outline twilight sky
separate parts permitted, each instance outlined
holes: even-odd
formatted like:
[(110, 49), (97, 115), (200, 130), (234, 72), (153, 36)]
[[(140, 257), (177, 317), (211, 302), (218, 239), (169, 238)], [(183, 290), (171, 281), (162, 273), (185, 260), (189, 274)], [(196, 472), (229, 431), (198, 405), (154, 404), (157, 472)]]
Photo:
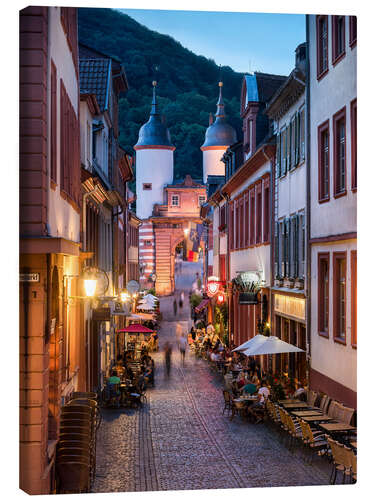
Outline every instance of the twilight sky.
[(301, 43), (305, 41), (305, 16), (289, 14), (270, 14), (231, 12), (233, 13), (218, 12), (124, 9), (117, 9), (127, 14), (148, 28), (163, 34), (168, 34), (195, 53), (213, 59), (218, 64), (231, 66), (234, 70), (240, 72), (257, 71), (288, 75), (294, 66), (294, 49)]

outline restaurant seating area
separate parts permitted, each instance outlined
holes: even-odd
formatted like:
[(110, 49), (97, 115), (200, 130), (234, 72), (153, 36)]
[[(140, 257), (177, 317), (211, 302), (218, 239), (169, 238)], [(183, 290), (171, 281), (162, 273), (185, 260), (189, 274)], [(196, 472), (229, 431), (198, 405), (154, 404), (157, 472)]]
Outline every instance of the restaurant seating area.
[[(195, 340), (190, 347), (197, 357), (207, 360), (212, 371), (223, 377), (224, 386), (223, 393), (224, 404), (222, 414), (230, 419), (239, 418), (254, 424), (266, 422), (283, 445), (292, 453), (301, 452), (303, 460), (310, 464), (315, 460), (328, 460), (332, 466), (330, 483), (354, 483), (357, 477), (356, 456), (357, 445), (356, 410), (332, 399), (328, 396), (309, 389), (296, 379), (290, 379), (282, 373), (276, 374), (264, 373), (254, 361), (240, 353), (231, 351), (216, 339), (214, 332), (196, 331)], [(259, 389), (261, 385), (268, 387), (269, 397), (264, 398), (264, 406), (260, 405)], [(251, 384), (257, 387), (253, 394), (244, 393), (243, 386)]]

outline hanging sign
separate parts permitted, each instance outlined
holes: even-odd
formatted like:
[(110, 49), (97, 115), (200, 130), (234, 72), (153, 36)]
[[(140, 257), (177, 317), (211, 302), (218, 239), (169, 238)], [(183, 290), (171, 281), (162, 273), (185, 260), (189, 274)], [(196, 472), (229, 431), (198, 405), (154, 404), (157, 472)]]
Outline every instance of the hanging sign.
[(219, 278), (215, 277), (216, 276), (212, 276), (207, 278), (207, 295), (210, 297), (212, 297), (216, 295), (219, 291), (220, 287), (220, 283)]
[(21, 273), (19, 276), (20, 281), (23, 282), (39, 282), (40, 278), (40, 274), (38, 273)]

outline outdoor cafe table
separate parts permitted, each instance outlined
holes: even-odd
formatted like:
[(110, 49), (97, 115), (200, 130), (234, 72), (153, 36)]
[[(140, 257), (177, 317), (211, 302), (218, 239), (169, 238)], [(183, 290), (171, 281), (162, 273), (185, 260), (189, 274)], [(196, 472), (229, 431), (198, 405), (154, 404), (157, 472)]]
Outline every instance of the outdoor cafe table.
[(336, 423), (324, 423), (318, 424), (321, 428), (328, 432), (336, 432), (347, 431), (356, 430), (356, 427), (343, 423), (338, 422)]
[(291, 403), (295, 403), (302, 402), (298, 399), (291, 398), (289, 399), (279, 400), (278, 403), (283, 405), (286, 404)]
[(305, 402), (301, 402), (297, 403), (284, 403), (283, 406), (286, 409), (292, 409), (303, 408), (307, 408), (309, 407), (307, 403)]
[(321, 411), (320, 410), (316, 410), (312, 409), (314, 410), (306, 410), (296, 411), (292, 411), (291, 414), (295, 416), (305, 418), (303, 417), (310, 416), (318, 416), (322, 415)]
[(329, 415), (313, 415), (315, 416), (310, 415), (312, 416), (307, 416), (303, 417), (303, 421), (304, 420), (307, 422), (311, 422), (326, 421), (333, 420), (333, 418), (328, 416)]

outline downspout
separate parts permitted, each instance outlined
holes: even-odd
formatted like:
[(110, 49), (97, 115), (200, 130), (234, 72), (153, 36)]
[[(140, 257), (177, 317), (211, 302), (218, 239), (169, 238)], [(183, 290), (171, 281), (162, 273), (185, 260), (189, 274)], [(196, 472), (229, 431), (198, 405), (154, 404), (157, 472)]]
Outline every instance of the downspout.
[(310, 33), (309, 26), (309, 15), (306, 15), (306, 39), (307, 41), (306, 48), (306, 118), (307, 122), (306, 127), (307, 136), (306, 145), (306, 194), (307, 198), (306, 203), (306, 228), (305, 232), (306, 242), (303, 243), (306, 245), (306, 261), (307, 278), (305, 282), (306, 310), (306, 337), (308, 346), (306, 346), (307, 364), (307, 380), (308, 386), (310, 379), (311, 339), (311, 256), (310, 233), (311, 209), (311, 195), (310, 190), (311, 186), (310, 173), (311, 169), (310, 160), (310, 151), (311, 147), (310, 140), (311, 133), (310, 114), (310, 69), (309, 46)]
[(265, 147), (263, 147), (262, 152), (265, 157), (270, 163), (270, 185), (269, 208), (269, 212), (271, 220), (269, 229), (270, 247), (270, 296), (269, 305), (270, 329), (272, 335), (273, 302), (272, 297), (273, 276), (274, 262), (274, 205), (273, 201), (274, 197), (274, 169), (275, 165), (271, 158), (269, 157), (265, 151)]
[[(229, 295), (228, 290), (229, 292), (230, 274), (230, 258), (229, 235), (229, 224), (230, 220), (229, 205), (230, 196), (226, 193), (220, 191), (221, 195), (225, 199), (226, 203), (226, 208), (225, 212), (226, 216), (226, 227), (227, 231), (226, 244), (226, 275), (227, 295), (229, 300)], [(232, 322), (231, 320), (233, 311), (232, 311), (230, 306), (232, 301), (228, 301), (228, 341), (229, 345), (232, 345)]]

